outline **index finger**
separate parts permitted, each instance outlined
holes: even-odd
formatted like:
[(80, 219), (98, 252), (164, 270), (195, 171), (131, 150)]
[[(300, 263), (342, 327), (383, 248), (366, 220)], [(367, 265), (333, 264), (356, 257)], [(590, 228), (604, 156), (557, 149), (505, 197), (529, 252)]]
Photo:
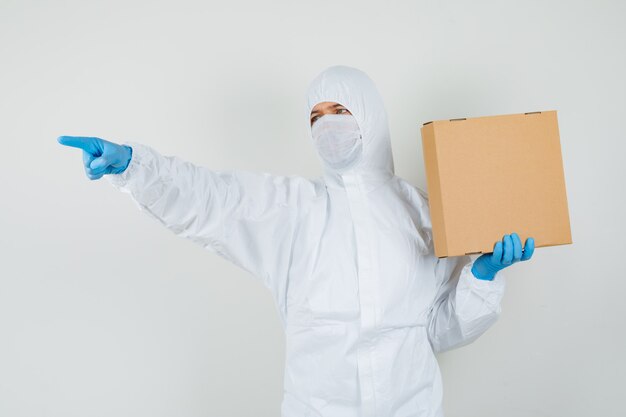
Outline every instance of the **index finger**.
[(68, 136), (61, 136), (56, 139), (60, 144), (81, 149), (93, 155), (95, 155), (97, 151), (96, 147), (94, 145), (94, 138), (90, 137)]

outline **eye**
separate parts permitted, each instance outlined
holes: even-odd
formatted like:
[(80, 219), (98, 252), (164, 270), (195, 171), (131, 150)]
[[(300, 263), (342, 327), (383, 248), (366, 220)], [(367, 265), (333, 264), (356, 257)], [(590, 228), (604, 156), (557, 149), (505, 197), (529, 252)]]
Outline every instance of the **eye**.
[(349, 113), (350, 112), (346, 109), (344, 108), (340, 108), (336, 111), (340, 112), (338, 111), (344, 111)]
[(311, 124), (312, 124), (321, 116), (313, 116), (315, 117), (311, 118)]

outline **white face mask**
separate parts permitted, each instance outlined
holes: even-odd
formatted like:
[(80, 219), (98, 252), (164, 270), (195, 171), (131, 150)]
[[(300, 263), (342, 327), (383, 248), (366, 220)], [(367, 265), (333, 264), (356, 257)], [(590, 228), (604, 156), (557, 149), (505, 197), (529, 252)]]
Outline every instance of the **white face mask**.
[(314, 122), (312, 128), (312, 134), (315, 146), (319, 154), (326, 164), (330, 167), (337, 170), (343, 170), (351, 167), (359, 161), (362, 155), (362, 138), (358, 124), (353, 115), (339, 114), (325, 114)]

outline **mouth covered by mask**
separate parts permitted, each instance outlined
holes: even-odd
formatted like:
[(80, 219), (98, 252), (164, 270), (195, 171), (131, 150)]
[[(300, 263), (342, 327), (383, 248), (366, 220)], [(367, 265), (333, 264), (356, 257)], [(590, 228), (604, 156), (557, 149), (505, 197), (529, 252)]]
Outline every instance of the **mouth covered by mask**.
[(312, 134), (315, 146), (320, 156), (329, 167), (338, 170), (344, 170), (354, 166), (361, 158), (363, 150), (362, 137), (357, 121), (353, 115), (337, 114), (327, 114), (314, 121), (312, 128)]

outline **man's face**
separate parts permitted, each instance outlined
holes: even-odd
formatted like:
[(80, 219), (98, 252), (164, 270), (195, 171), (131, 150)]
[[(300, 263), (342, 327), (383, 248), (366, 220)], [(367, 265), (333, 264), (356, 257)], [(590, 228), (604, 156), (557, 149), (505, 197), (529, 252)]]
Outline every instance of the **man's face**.
[(341, 114), (352, 115), (343, 105), (335, 102), (320, 102), (314, 106), (311, 112), (310, 119), (311, 127), (315, 122), (315, 121), (321, 117), (326, 114)]

